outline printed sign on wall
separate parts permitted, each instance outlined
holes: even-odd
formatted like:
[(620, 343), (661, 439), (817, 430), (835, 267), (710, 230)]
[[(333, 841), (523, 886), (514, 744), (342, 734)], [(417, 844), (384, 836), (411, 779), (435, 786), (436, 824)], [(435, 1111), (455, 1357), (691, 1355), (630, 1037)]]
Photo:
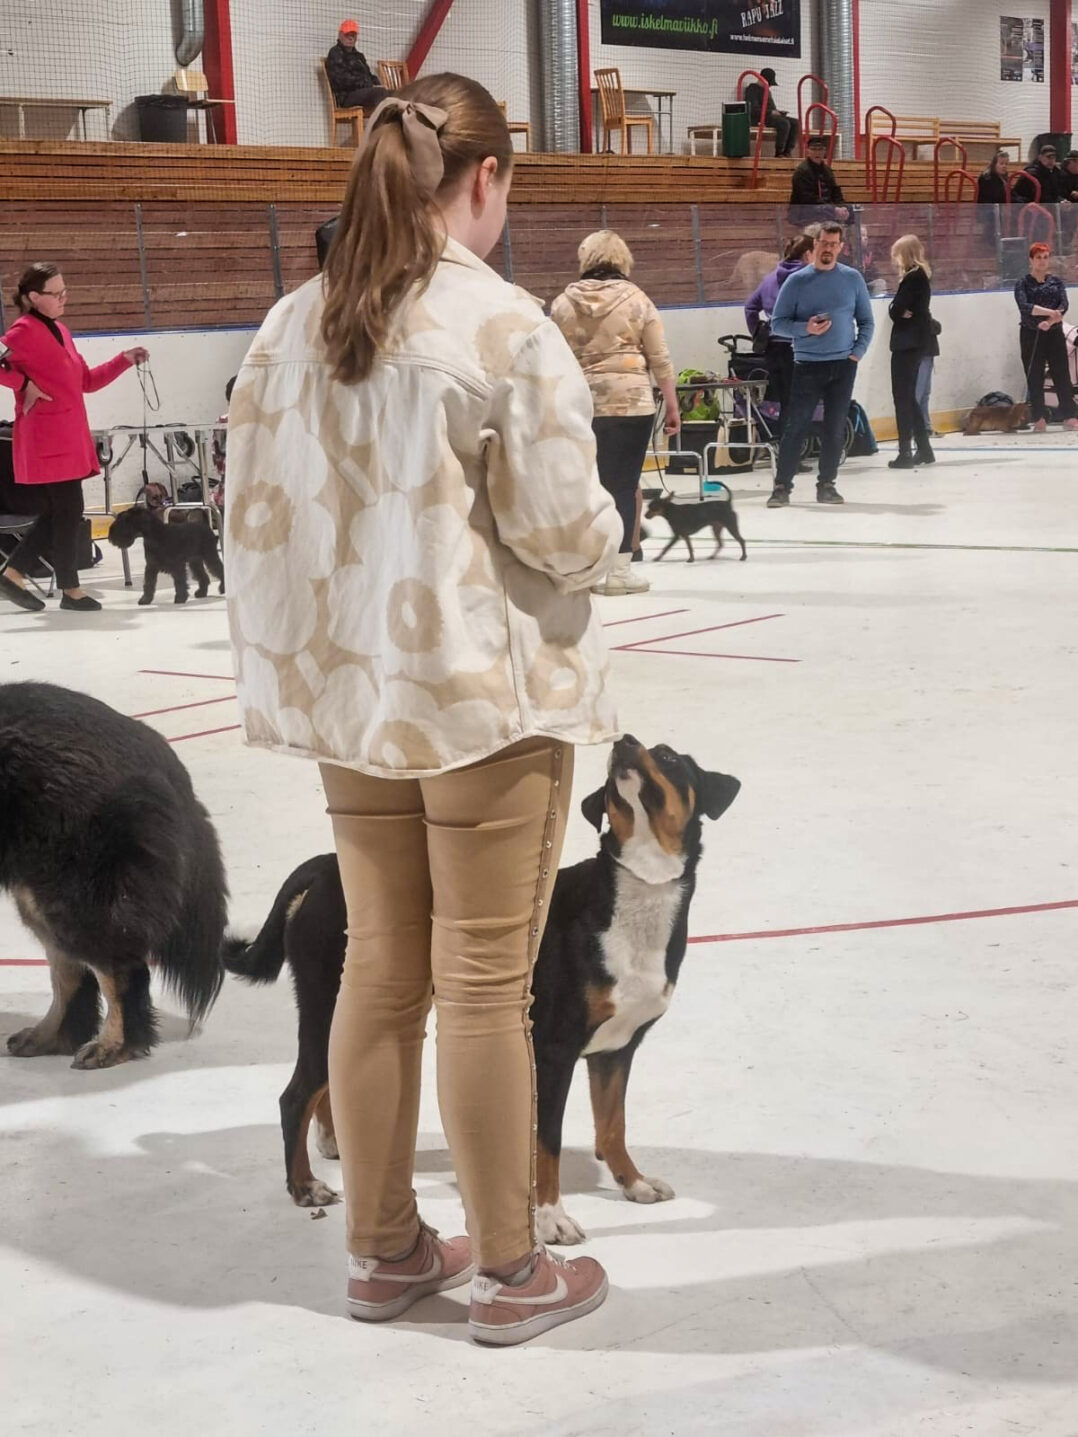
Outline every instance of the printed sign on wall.
[(1019, 82), (1026, 78), (1035, 83), (1044, 83), (1044, 59), (1045, 51), (1043, 19), (1023, 19), (1018, 17), (1000, 16), (1000, 73), (1002, 81)]
[(707, 51), (745, 55), (748, 60), (760, 56), (801, 57), (801, 0), (601, 0), (601, 39), (606, 44)]

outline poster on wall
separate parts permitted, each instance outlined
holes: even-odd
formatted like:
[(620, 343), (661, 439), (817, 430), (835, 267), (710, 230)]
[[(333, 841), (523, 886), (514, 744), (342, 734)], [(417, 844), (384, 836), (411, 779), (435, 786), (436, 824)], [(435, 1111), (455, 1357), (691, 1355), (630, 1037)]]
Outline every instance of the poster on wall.
[(801, 0), (601, 0), (601, 37), (604, 44), (695, 50), (751, 56), (801, 56)]
[(1072, 22), (1071, 73), (1072, 85), (1078, 86), (1078, 22)]
[(1044, 19), (1023, 19), (1018, 17), (1000, 16), (1000, 76), (1002, 81), (1019, 82), (1028, 77), (1034, 83), (1044, 83)]

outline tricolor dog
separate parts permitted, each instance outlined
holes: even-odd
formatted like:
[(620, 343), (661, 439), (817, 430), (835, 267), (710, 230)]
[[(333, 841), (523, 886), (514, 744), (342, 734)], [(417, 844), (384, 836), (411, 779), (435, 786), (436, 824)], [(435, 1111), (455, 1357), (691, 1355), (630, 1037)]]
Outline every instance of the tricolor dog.
[[(669, 1007), (686, 949), (689, 913), (701, 852), (702, 819), (717, 819), (735, 799), (741, 785), (735, 777), (702, 770), (692, 758), (662, 744), (650, 749), (626, 735), (613, 746), (606, 785), (582, 800), (582, 813), (602, 834), (598, 855), (559, 872), (534, 973), (532, 1011), (538, 1099), (537, 1236), (544, 1242), (579, 1243), (585, 1234), (562, 1207), (559, 1177), (563, 1114), (576, 1065), (581, 1056), (587, 1059), (595, 1124), (595, 1149), (631, 1201), (656, 1202), (674, 1196), (665, 1180), (643, 1177), (628, 1154), (625, 1139), (625, 1095), (633, 1057), (644, 1035)], [(299, 1011), (299, 1050), (294, 1073), (280, 1100), (288, 1189), (298, 1206), (336, 1202), (336, 1194), (311, 1174), (306, 1139), (312, 1117), (318, 1120), (320, 1152), (329, 1157), (336, 1154), (328, 1092), (328, 1035), (345, 955), (346, 910), (335, 854), (309, 859), (286, 880), (259, 935), (250, 945), (234, 940), (226, 950), (225, 967), (254, 982), (274, 982), (285, 959), (292, 968)]]

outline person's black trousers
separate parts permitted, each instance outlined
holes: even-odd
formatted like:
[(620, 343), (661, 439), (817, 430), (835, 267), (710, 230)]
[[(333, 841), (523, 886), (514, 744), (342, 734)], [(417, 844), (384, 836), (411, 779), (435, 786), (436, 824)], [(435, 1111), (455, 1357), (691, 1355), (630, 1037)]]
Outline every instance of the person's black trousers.
[(923, 413), (916, 399), (916, 387), (919, 368), (923, 355), (917, 350), (891, 352), (891, 369), (892, 391), (898, 431), (900, 453), (910, 453), (915, 448), (922, 453), (931, 447)]
[(623, 524), (623, 537), (619, 552), (631, 552), (635, 518), (636, 495), (655, 419), (653, 414), (638, 416), (596, 416), (592, 421), (597, 444), (597, 464), (600, 481), (614, 499)]
[(770, 127), (774, 129), (776, 134), (776, 157), (789, 157), (793, 152), (797, 144), (800, 134), (800, 126), (797, 119), (777, 113), (771, 116), (769, 122)]
[(372, 110), (383, 100), (388, 97), (390, 92), (382, 86), (374, 86), (359, 89), (351, 90), (336, 98), (338, 108), (362, 108), (368, 111)]
[(780, 407), (777, 430), (781, 434), (788, 409), (793, 378), (794, 364), (793, 344), (771, 339), (767, 343), (765, 358), (771, 382), (771, 395)]
[(10, 566), (23, 575), (30, 573), (36, 560), (44, 555), (55, 568), (57, 584), (61, 590), (77, 589), (80, 584), (77, 563), (79, 532), (84, 510), (82, 480), (22, 485), (38, 516), (37, 522), (12, 555)]
[(822, 438), (817, 485), (833, 484), (837, 477), (852, 394), (857, 374), (857, 362), (848, 358), (833, 361), (813, 362), (795, 362), (788, 411), (784, 422), (774, 487), (791, 490), (797, 470), (803, 441), (812, 423), (817, 406), (823, 402)]
[(1065, 336), (1060, 325), (1055, 325), (1048, 330), (1020, 328), (1021, 357), (1027, 380), (1031, 415), (1034, 422), (1047, 418), (1044, 394), (1046, 369), (1051, 373), (1058, 406), (1058, 417), (1063, 420), (1074, 418), (1076, 414)]

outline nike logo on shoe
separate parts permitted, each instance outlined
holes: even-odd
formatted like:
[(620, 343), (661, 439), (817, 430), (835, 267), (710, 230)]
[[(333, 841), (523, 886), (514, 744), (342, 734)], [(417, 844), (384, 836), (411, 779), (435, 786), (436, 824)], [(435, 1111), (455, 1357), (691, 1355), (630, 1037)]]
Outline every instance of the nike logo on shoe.
[(372, 1280), (410, 1284), (436, 1280), (442, 1276), (443, 1266), (440, 1255), (433, 1250), (430, 1265), (426, 1271), (418, 1274), (397, 1274), (387, 1270), (379, 1270), (381, 1259), (362, 1259), (349, 1255), (349, 1275), (351, 1279), (359, 1281), (368, 1281)]
[(563, 1276), (558, 1272), (553, 1291), (545, 1295), (533, 1296), (521, 1296), (512, 1287), (489, 1278), (475, 1278), (473, 1284), (473, 1299), (479, 1302), (488, 1304), (493, 1302), (496, 1294), (499, 1302), (518, 1305), (537, 1306), (551, 1305), (563, 1301), (568, 1295), (568, 1288)]

